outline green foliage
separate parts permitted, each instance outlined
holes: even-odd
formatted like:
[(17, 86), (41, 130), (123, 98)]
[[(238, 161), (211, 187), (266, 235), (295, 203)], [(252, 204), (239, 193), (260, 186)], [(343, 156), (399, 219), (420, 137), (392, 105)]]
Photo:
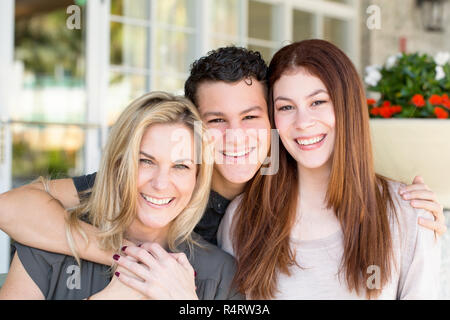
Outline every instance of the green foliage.
[[(374, 105), (370, 106), (370, 109), (382, 107), (387, 100), (392, 105), (401, 106), (402, 111), (393, 115), (394, 118), (436, 118), (435, 109), (436, 105), (430, 103), (429, 98), (434, 95), (443, 96), (450, 94), (450, 64), (448, 62), (442, 66), (445, 75), (442, 79), (436, 80), (436, 69), (437, 65), (433, 57), (426, 54), (421, 54), (417, 53), (407, 54), (403, 53), (395, 58), (391, 56), (391, 61), (384, 64), (378, 71), (381, 75), (381, 79), (374, 85), (368, 85), (367, 90), (371, 92), (376, 92), (380, 94), (380, 98)], [(411, 101), (415, 95), (422, 95), (425, 100), (425, 105), (422, 107), (418, 107)], [(375, 113), (371, 113), (371, 117), (381, 117), (381, 115)], [(444, 110), (450, 106), (443, 104)]]

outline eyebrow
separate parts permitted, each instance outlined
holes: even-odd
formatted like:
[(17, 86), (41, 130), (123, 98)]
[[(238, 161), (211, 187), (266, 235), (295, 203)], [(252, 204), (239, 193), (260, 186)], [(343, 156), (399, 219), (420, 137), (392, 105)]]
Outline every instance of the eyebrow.
[[(246, 109), (239, 113), (241, 115), (248, 113), (252, 111), (259, 110), (257, 111), (262, 111), (263, 109), (259, 106), (253, 106), (251, 107)], [(203, 117), (214, 116), (222, 116), (226, 115), (222, 112), (205, 112), (203, 115)]]
[[(314, 96), (320, 93), (324, 93), (328, 94), (328, 92), (326, 90), (322, 89), (317, 89), (310, 94), (305, 97), (308, 98), (309, 98)], [(292, 99), (283, 96), (279, 96), (273, 101), (276, 102), (277, 100), (281, 100), (292, 101)]]
[[(173, 162), (176, 163), (181, 163), (187, 161), (192, 162), (190, 163), (194, 163), (194, 161), (192, 159), (188, 158), (182, 158), (184, 159), (179, 159)], [(157, 160), (154, 157), (142, 151), (140, 151), (140, 155), (141, 154), (150, 159), (155, 160)]]

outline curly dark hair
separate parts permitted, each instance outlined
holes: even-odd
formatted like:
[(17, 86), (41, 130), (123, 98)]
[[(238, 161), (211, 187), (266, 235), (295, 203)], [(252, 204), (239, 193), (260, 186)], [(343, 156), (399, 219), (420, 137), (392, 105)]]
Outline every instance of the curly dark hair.
[(197, 106), (197, 91), (200, 84), (207, 81), (222, 81), (230, 83), (236, 82), (245, 79), (250, 79), (250, 84), (252, 77), (262, 83), (265, 90), (266, 99), (267, 101), (267, 65), (259, 52), (246, 49), (247, 48), (232, 46), (227, 46), (210, 51), (207, 55), (197, 60), (191, 65), (190, 74), (185, 83), (185, 96), (191, 100)]

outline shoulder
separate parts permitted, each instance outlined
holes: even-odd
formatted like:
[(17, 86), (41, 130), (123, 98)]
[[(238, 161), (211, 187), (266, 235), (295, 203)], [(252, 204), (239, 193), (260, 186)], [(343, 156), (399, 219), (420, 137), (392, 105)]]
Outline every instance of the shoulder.
[(399, 189), (406, 185), (400, 182), (394, 181), (389, 181), (388, 184), (390, 189), (390, 193), (394, 203), (396, 216), (391, 218), (391, 225), (393, 232), (393, 239), (401, 244), (401, 251), (404, 259), (404, 263), (408, 264), (413, 260), (415, 256), (423, 254), (431, 257), (436, 252), (440, 251), (440, 241), (436, 237), (434, 231), (424, 227), (419, 224), (419, 218), (434, 220), (433, 214), (425, 210), (412, 207), (409, 200), (406, 200), (401, 197), (399, 193)]
[(238, 299), (244, 299), (245, 297), (237, 291), (233, 284), (233, 280), (236, 270), (236, 266), (235, 259), (229, 254), (212, 244), (202, 239), (195, 239), (201, 246), (196, 246), (190, 260), (193, 267), (197, 274), (196, 279), (197, 290), (198, 294), (201, 299), (217, 299), (221, 300)]
[(229, 253), (234, 255), (234, 250), (232, 244), (233, 222), (235, 219), (237, 209), (243, 198), (243, 193), (231, 201), (223, 217), (218, 230), (217, 235), (218, 245), (224, 250)]
[[(429, 212), (423, 209), (414, 208), (411, 204), (411, 200), (406, 200), (401, 196), (399, 192), (400, 188), (407, 186), (404, 183), (392, 180), (388, 180), (388, 184), (390, 193), (393, 201), (399, 223), (410, 230), (419, 230), (418, 220), (420, 217), (433, 220), (433, 215)], [(433, 233), (430, 229), (429, 232)]]
[(217, 272), (222, 273), (234, 273), (235, 267), (235, 260), (233, 256), (214, 245), (208, 242), (195, 233), (194, 238), (199, 245), (194, 246), (193, 258), (194, 262), (206, 273), (203, 274), (210, 276)]
[(62, 264), (65, 258), (64, 255), (49, 252), (34, 248), (15, 242), (11, 245), (16, 249), (16, 254), (26, 272), (33, 281), (39, 288), (43, 295), (47, 298), (50, 288), (49, 280), (51, 277), (54, 267)]
[(67, 256), (62, 254), (54, 253), (42, 250), (21, 244), (15, 241), (12, 245), (15, 249), (23, 265), (26, 267), (26, 265), (31, 265), (43, 267), (46, 265), (50, 266), (55, 264), (62, 263)]

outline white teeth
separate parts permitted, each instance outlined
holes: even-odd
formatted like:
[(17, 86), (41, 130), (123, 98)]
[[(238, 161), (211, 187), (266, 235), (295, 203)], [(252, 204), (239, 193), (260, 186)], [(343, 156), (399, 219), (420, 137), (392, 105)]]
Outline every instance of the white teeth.
[(318, 142), (319, 142), (324, 139), (325, 135), (323, 135), (318, 137), (310, 139), (298, 139), (296, 140), (298, 144), (303, 145), (309, 145), (314, 144)]
[(224, 150), (223, 154), (226, 156), (233, 157), (240, 157), (245, 155), (251, 151), (245, 151), (233, 153), (234, 152), (225, 152)]
[(147, 196), (141, 193), (144, 199), (151, 203), (158, 205), (164, 205), (169, 203), (173, 198), (157, 199)]

